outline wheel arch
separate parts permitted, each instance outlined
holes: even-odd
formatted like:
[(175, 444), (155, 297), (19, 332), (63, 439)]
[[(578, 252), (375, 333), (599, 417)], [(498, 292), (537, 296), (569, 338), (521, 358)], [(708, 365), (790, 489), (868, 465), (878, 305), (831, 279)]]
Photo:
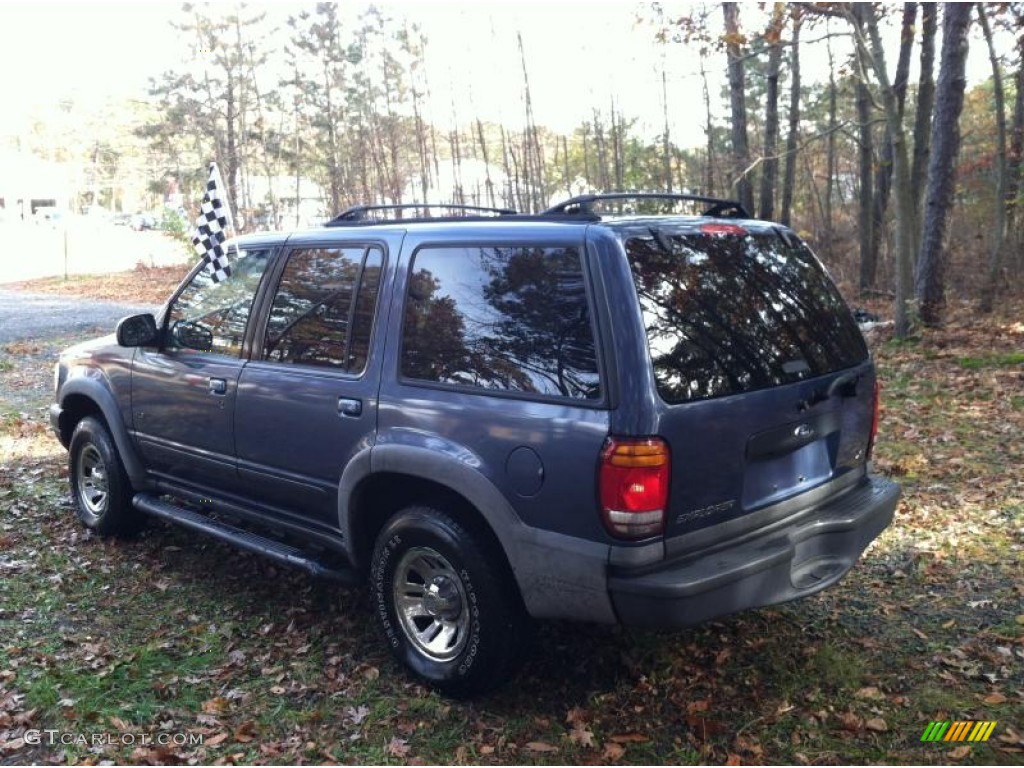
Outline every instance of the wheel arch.
[(424, 448), (407, 446), (379, 446), (368, 450), (347, 465), (339, 490), (339, 523), (351, 561), (360, 571), (367, 568), (377, 535), (390, 517), (402, 508), (414, 505), (436, 506), (443, 509), (493, 547), (514, 577), (516, 569), (508, 554), (516, 537), (516, 528), (523, 525), (495, 486), (477, 470)]
[(62, 387), (60, 404), (61, 408), (58, 426), (62, 443), (68, 445), (76, 426), (84, 418), (91, 416), (100, 418), (111, 435), (127, 474), (133, 486), (140, 487), (145, 483), (146, 477), (144, 467), (127, 432), (123, 419), (112, 394), (98, 382), (92, 379), (71, 379)]

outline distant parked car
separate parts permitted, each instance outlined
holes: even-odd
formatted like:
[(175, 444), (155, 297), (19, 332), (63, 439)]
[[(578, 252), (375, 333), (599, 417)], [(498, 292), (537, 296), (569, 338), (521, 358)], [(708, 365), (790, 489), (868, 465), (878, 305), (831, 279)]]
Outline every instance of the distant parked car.
[(138, 231), (155, 229), (157, 226), (157, 218), (151, 214), (145, 213), (137, 213), (130, 217), (130, 222), (132, 229)]
[(56, 206), (39, 206), (34, 213), (34, 221), (38, 224), (47, 224), (55, 227), (62, 223), (65, 219), (64, 212)]

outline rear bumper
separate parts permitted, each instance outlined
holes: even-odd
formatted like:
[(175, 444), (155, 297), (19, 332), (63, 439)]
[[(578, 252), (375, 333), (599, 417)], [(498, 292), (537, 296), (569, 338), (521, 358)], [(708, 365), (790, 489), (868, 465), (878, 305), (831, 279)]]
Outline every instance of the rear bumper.
[(840, 496), (796, 515), (793, 524), (739, 543), (725, 541), (711, 549), (641, 570), (618, 569), (609, 576), (609, 590), (618, 619), (625, 624), (653, 627), (683, 627), (745, 609), (776, 604), (807, 596), (833, 585), (848, 572), (863, 551), (891, 522), (900, 494), (900, 486), (886, 479), (872, 476)]

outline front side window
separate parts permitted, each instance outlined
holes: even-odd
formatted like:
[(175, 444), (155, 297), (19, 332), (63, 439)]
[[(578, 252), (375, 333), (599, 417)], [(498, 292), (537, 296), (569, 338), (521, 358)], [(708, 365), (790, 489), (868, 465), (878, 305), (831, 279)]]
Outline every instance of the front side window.
[(254, 298), (272, 253), (271, 249), (242, 250), (230, 248), (228, 252), (232, 273), (220, 282), (214, 280), (212, 271), (207, 268), (201, 269), (177, 297), (169, 310), (166, 346), (171, 349), (186, 349), (223, 354), (236, 357), (240, 354)]
[(347, 247), (343, 248), (309, 248), (292, 251), (281, 278), (268, 320), (262, 355), (263, 360), (334, 368), (347, 371), (361, 371), (366, 361), (383, 255), (379, 248)]
[(412, 264), (404, 313), (401, 374), (410, 379), (486, 389), (595, 400), (601, 397), (594, 336), (579, 248), (571, 247), (440, 247), (419, 249)]

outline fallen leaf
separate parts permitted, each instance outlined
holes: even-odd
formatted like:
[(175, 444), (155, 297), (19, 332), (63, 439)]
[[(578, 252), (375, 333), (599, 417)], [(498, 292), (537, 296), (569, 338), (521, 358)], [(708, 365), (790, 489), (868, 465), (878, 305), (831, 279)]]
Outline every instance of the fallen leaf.
[(883, 698), (883, 696), (877, 687), (871, 686), (860, 688), (855, 694), (855, 697), (859, 699), (878, 699)]
[(963, 745), (952, 750), (948, 754), (948, 758), (955, 760), (961, 760), (968, 756), (972, 752), (972, 748), (967, 745)]
[(595, 748), (594, 739), (594, 735), (591, 731), (579, 726), (573, 728), (569, 733), (568, 737), (571, 743), (581, 746), (591, 748)]
[(254, 722), (250, 720), (243, 723), (234, 731), (234, 740), (240, 743), (247, 743), (254, 740), (256, 727)]
[(983, 699), (983, 703), (990, 705), (996, 705), (1004, 703), (1007, 701), (1007, 697), (999, 692), (993, 692)]
[(640, 743), (649, 741), (649, 738), (637, 733), (628, 733), (624, 734), (614, 735), (609, 738), (613, 742), (621, 744), (626, 743)]
[(206, 713), (215, 715), (225, 713), (230, 705), (229, 701), (223, 697), (217, 696), (203, 702), (202, 707), (202, 711)]
[(729, 753), (727, 759), (725, 763), (726, 766), (738, 766), (743, 764), (742, 759), (738, 754), (733, 753)]
[(360, 705), (357, 707), (347, 707), (345, 711), (345, 716), (351, 721), (353, 725), (359, 725), (369, 716), (370, 712), (369, 708), (364, 705)]
[(888, 726), (885, 720), (881, 718), (873, 718), (866, 721), (865, 726), (868, 730), (879, 732), (884, 732), (888, 731)]
[(411, 749), (406, 740), (395, 737), (392, 737), (386, 748), (387, 755), (388, 754), (395, 757), (405, 757), (409, 753)]
[(586, 721), (586, 713), (584, 709), (574, 706), (568, 710), (565, 718), (566, 722), (574, 726), (578, 726), (584, 724)]
[(227, 740), (228, 736), (227, 732), (222, 732), (213, 736), (203, 740), (203, 746), (215, 746), (220, 744)]
[(538, 741), (530, 741), (525, 746), (525, 750), (536, 753), (545, 753), (558, 751), (557, 747), (549, 743)]
[(609, 742), (605, 744), (602, 754), (602, 760), (617, 761), (624, 755), (626, 750), (619, 743)]

